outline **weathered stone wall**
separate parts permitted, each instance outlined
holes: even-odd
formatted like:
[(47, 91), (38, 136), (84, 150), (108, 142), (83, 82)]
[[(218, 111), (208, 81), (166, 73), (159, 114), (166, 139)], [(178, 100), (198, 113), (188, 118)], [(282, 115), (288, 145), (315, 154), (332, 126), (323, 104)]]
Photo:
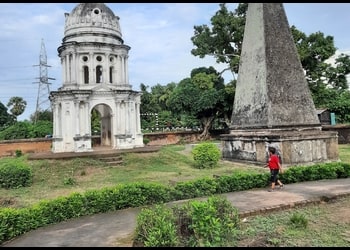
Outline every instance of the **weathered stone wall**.
[(314, 129), (298, 131), (296, 130), (269, 130), (233, 130), (228, 134), (221, 135), (222, 145), (222, 155), (223, 159), (231, 161), (239, 161), (257, 164), (266, 164), (267, 158), (267, 148), (270, 144), (274, 144), (281, 149), (283, 166), (296, 165), (303, 165), (311, 163), (335, 161), (339, 160), (338, 155), (338, 139), (336, 131), (323, 131)]

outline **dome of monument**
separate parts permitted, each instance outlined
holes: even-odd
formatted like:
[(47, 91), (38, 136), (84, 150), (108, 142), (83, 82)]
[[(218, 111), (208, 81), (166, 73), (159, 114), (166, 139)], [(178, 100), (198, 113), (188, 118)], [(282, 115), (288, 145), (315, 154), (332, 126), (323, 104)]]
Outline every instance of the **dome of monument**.
[(64, 33), (66, 41), (77, 37), (81, 37), (94, 36), (95, 34), (99, 34), (105, 36), (112, 36), (122, 41), (122, 36), (119, 23), (119, 17), (114, 14), (112, 10), (103, 3), (80, 3), (69, 13), (65, 13), (66, 20), (65, 21), (65, 28)]

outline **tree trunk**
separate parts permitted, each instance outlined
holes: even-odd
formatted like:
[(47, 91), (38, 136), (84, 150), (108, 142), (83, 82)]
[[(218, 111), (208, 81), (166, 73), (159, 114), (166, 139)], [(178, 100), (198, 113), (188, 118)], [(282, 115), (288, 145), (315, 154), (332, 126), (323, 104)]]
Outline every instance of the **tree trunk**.
[(199, 141), (202, 141), (210, 139), (210, 133), (209, 131), (212, 126), (212, 124), (215, 118), (215, 116), (210, 116), (212, 117), (205, 117), (201, 119), (201, 121), (203, 129), (202, 133), (199, 136)]

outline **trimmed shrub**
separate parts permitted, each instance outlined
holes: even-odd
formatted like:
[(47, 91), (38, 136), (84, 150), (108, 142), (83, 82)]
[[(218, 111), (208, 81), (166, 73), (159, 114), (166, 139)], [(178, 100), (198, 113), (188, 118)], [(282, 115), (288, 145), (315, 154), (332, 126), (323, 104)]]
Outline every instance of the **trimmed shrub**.
[(1, 162), (0, 167), (0, 187), (3, 188), (10, 189), (30, 186), (32, 183), (32, 169), (19, 158), (10, 158), (7, 160), (5, 160)]
[(196, 164), (196, 167), (201, 169), (204, 168), (212, 168), (216, 167), (219, 161), (221, 156), (221, 152), (219, 148), (213, 143), (205, 142), (197, 145), (192, 149), (192, 152), (193, 158)]

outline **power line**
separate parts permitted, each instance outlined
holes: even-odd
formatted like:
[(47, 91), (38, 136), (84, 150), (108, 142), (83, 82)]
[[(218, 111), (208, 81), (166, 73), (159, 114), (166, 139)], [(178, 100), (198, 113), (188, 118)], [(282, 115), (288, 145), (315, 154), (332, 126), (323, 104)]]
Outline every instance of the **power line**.
[(9, 69), (14, 68), (12, 69), (21, 68), (28, 68), (33, 66), (7, 66), (5, 67), (0, 67), (0, 69)]

